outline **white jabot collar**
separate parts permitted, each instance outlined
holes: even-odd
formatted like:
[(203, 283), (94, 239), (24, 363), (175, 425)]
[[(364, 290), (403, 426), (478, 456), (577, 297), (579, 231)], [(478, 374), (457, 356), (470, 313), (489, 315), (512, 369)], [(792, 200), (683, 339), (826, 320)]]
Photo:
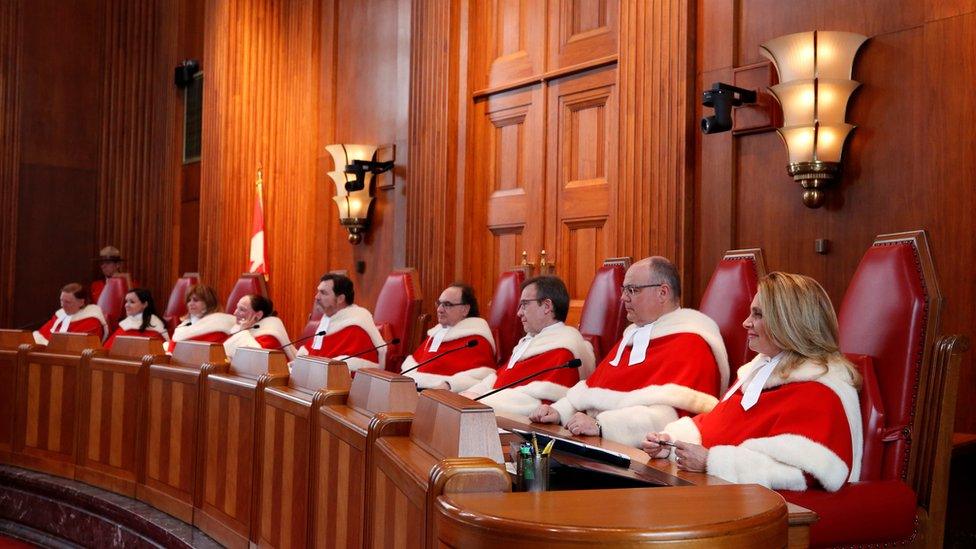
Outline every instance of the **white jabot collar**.
[[(331, 317), (323, 315), (316, 330), (316, 334), (321, 333), (327, 331), (331, 320)], [(312, 348), (316, 350), (320, 350), (322, 346), (324, 339), (324, 334), (322, 335), (316, 335), (313, 340), (312, 344)]]
[(632, 347), (628, 362), (630, 366), (644, 362), (651, 337), (651, 333), (656, 321), (640, 327), (632, 331), (623, 339), (618, 347), (616, 356), (609, 362), (613, 366), (618, 366), (625, 348), (632, 343)]
[(533, 339), (540, 334), (555, 327), (564, 325), (564, 322), (557, 322), (545, 327), (539, 332), (535, 334), (528, 334), (522, 338), (513, 350), (507, 366), (511, 369), (517, 363), (528, 349)]
[(428, 350), (430, 352), (434, 352), (438, 351), (440, 346), (443, 342), (450, 328), (450, 327), (439, 325), (439, 329), (433, 334), (430, 346)]
[(743, 396), (741, 404), (744, 410), (748, 410), (757, 403), (765, 386), (767, 381), (784, 355), (782, 352), (771, 358), (767, 358), (766, 362), (757, 368), (744, 380), (739, 380), (726, 394), (722, 400), (728, 400), (744, 383)]

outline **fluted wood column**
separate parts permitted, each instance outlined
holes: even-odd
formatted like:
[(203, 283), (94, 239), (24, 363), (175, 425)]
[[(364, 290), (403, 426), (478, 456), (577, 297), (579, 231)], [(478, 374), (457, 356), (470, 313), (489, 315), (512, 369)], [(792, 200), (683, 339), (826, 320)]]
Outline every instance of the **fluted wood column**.
[(616, 231), (619, 254), (639, 258), (653, 253), (671, 258), (683, 273), (691, 273), (692, 192), (693, 160), (694, 71), (692, 53), (694, 21), (694, 3), (681, 0), (620, 0), (619, 76), (620, 89), (619, 160), (619, 184), (616, 201), (617, 214)]
[(214, 285), (223, 298), (239, 275), (247, 269), (257, 166), (264, 165), (265, 237), (268, 243), (271, 297), (291, 333), (302, 327), (311, 303), (311, 295), (325, 264), (326, 244), (315, 236), (316, 220), (329, 205), (316, 182), (317, 110), (316, 95), (319, 89), (320, 17), (318, 3), (311, 0), (209, 0), (207, 6), (204, 61), (204, 107), (200, 207), (200, 269), (204, 282)]
[(19, 168), (20, 160), (19, 111), (17, 100), (17, 69), (20, 50), (19, 30), (20, 26), (20, 2), (16, 1), (0, 2), (0, 242), (5, 243), (0, 250), (0, 326), (10, 326), (12, 317), (12, 296), (15, 278), (16, 238)]
[(108, 0), (105, 12), (105, 59), (103, 77), (103, 104), (99, 182), (97, 242), (99, 246), (111, 244), (119, 248), (126, 260), (125, 269), (133, 274), (137, 282), (153, 290), (158, 302), (165, 299), (176, 274), (173, 267), (174, 240), (172, 225), (179, 160), (174, 155), (175, 137), (167, 134), (176, 111), (171, 71), (158, 54), (160, 16), (158, 0)]
[(456, 245), (460, 237), (457, 222), (459, 182), (457, 178), (459, 54), (460, 11), (459, 2), (444, 2), (440, 0), (414, 0), (412, 4), (411, 35), (409, 146), (408, 177), (406, 185), (407, 217), (406, 264), (417, 268), (420, 274), (422, 290), (427, 302), (439, 295), (444, 286), (453, 280)]

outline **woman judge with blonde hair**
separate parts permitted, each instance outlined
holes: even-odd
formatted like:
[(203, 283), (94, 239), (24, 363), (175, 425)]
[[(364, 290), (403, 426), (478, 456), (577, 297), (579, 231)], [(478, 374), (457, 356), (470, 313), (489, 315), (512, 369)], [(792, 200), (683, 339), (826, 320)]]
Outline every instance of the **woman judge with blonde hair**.
[[(748, 318), (743, 322), (750, 346), (759, 355), (738, 370), (738, 381), (710, 412), (673, 421), (660, 433), (649, 433), (641, 447), (653, 458), (672, 457), (681, 469), (708, 473), (736, 483), (757, 483), (774, 489), (799, 490), (818, 488), (834, 491), (859, 478), (863, 441), (858, 392), (861, 376), (838, 349), (838, 321), (826, 291), (814, 280), (802, 275), (774, 272), (762, 278)], [(673, 440), (674, 447), (662, 444)]]

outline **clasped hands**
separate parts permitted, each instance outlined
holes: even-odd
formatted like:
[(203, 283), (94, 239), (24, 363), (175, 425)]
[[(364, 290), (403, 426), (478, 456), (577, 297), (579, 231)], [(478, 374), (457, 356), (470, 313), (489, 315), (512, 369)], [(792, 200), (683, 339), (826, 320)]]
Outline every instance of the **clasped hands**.
[[(589, 415), (581, 412), (576, 412), (566, 424), (565, 428), (575, 435), (590, 436), (599, 436), (601, 430), (597, 421)], [(549, 423), (558, 424), (561, 420), (558, 412), (550, 406), (545, 404), (538, 407), (529, 417), (530, 421), (538, 423)]]

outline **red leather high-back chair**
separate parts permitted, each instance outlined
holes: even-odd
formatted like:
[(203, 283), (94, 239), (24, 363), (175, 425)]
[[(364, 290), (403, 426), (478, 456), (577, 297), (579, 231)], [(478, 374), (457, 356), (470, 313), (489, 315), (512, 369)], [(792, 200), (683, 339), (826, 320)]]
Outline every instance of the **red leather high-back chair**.
[(124, 303), (125, 295), (129, 292), (131, 284), (129, 274), (127, 273), (118, 273), (106, 280), (106, 285), (99, 297), (97, 305), (102, 311), (107, 323), (109, 336), (118, 328), (118, 323), (125, 314), (124, 309)]
[(579, 329), (584, 338), (592, 344), (597, 363), (607, 353), (621, 336), (627, 325), (626, 311), (620, 299), (624, 276), (631, 263), (631, 257), (613, 258), (605, 260), (602, 267), (595, 273), (582, 308), (579, 325)]
[(385, 328), (389, 330), (387, 341), (397, 338), (401, 341), (397, 344), (389, 344), (386, 353), (386, 369), (398, 373), (402, 363), (408, 353), (418, 346), (423, 320), (421, 316), (422, 296), (417, 273), (413, 268), (394, 270), (387, 278), (377, 297), (376, 304), (373, 314), (374, 321), (382, 334)]
[(940, 319), (943, 301), (925, 231), (880, 235), (864, 255), (849, 284), (839, 310), (840, 347), (855, 363), (865, 377), (860, 393), (864, 445), (859, 482), (848, 484), (834, 494), (811, 490), (804, 492), (782, 492), (787, 500), (818, 512), (820, 520), (811, 527), (811, 545), (837, 545), (899, 543), (914, 538), (924, 540), (926, 546), (942, 546), (948, 474), (961, 353), (967, 349), (969, 343), (960, 336), (939, 337)]
[(175, 283), (171, 292), (165, 309), (163, 313), (163, 320), (166, 326), (168, 333), (171, 335), (179, 323), (181, 318), (187, 314), (186, 302), (186, 295), (190, 287), (200, 283), (200, 277), (198, 273), (190, 272), (186, 272)]
[(495, 341), (499, 364), (507, 362), (515, 345), (525, 334), (523, 327), (517, 317), (518, 305), (521, 293), (521, 285), (526, 279), (525, 271), (516, 269), (511, 271), (504, 272), (499, 276), (491, 302), (487, 321), (492, 330)]
[(313, 337), (317, 329), (324, 312), (313, 304), (312, 310), (309, 315), (308, 320), (299, 337), (304, 340)]
[(238, 302), (242, 297), (254, 294), (269, 297), (267, 284), (264, 275), (260, 273), (244, 273), (237, 281), (229, 293), (225, 308), (225, 312), (231, 314), (235, 312)]
[(749, 349), (745, 330), (742, 325), (750, 311), (750, 305), (757, 291), (758, 279), (766, 274), (765, 260), (761, 248), (729, 250), (719, 262), (700, 301), (699, 310), (714, 320), (719, 326), (728, 355), (732, 385), (737, 368), (752, 359), (755, 353)]

